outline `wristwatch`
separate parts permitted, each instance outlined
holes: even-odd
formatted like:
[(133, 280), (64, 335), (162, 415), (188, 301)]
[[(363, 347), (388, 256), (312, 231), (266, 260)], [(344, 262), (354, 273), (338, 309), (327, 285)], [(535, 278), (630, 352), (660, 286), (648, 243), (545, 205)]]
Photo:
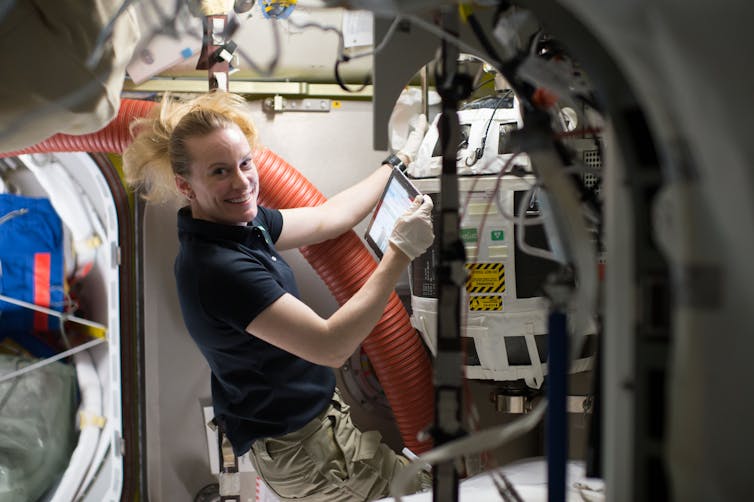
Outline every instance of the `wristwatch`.
[(395, 154), (390, 154), (387, 158), (383, 160), (382, 164), (388, 164), (399, 169), (401, 172), (405, 172), (408, 166), (404, 163), (402, 159)]

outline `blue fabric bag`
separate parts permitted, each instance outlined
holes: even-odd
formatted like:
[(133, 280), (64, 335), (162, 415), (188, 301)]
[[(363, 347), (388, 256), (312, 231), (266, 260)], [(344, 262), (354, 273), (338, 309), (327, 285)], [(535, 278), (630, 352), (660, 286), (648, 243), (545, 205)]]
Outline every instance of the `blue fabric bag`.
[[(64, 259), (62, 222), (48, 199), (28, 197), (10, 194), (0, 194), (0, 294), (20, 300), (63, 312), (64, 306)], [(36, 357), (48, 357), (56, 352), (36, 334), (59, 330), (59, 318), (0, 300), (0, 344), (4, 338), (10, 337)]]

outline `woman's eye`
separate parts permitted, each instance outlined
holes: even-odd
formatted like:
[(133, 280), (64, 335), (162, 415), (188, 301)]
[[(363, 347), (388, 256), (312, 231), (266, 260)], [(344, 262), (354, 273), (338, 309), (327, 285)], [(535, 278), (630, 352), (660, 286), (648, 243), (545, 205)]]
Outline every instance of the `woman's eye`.
[(242, 169), (247, 170), (248, 170), (254, 167), (254, 165), (251, 159), (245, 159), (240, 164)]

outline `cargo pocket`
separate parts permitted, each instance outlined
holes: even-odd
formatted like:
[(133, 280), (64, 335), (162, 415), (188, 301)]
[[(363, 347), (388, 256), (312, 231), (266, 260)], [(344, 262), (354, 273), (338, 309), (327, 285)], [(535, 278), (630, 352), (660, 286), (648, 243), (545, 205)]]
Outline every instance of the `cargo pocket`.
[(368, 461), (374, 458), (380, 447), (382, 437), (380, 433), (376, 431), (368, 431), (360, 434), (359, 442), (357, 440), (353, 458), (354, 461)]
[(302, 442), (302, 446), (316, 467), (319, 473), (332, 483), (338, 486), (342, 486), (349, 476), (347, 457), (338, 443), (335, 438), (334, 417), (328, 416), (323, 422), (322, 428)]
[(314, 438), (324, 433), (329, 424), (323, 423), (316, 433), (303, 441), (297, 440), (288, 441), (284, 438), (275, 438), (256, 441), (252, 447), (257, 465), (257, 471), (260, 476), (281, 500), (292, 500), (296, 499), (311, 500), (320, 500), (313, 497), (317, 494), (325, 495), (321, 500), (336, 500), (328, 495), (333, 488), (334, 478), (325, 476), (327, 462), (318, 451), (318, 441)]
[(353, 495), (355, 500), (370, 500), (387, 495), (390, 481), (395, 470), (401, 467), (398, 458), (390, 448), (381, 443), (382, 437), (380, 433), (376, 431), (361, 432), (353, 426), (349, 417), (340, 417), (344, 420), (336, 428), (335, 440), (347, 460), (346, 468), (348, 472), (348, 478), (343, 488)]

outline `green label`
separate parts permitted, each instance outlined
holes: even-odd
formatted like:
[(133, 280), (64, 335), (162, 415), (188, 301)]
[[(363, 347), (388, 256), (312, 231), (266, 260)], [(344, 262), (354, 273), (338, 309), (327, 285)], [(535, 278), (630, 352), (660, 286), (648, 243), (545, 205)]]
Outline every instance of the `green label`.
[(500, 241), (504, 240), (504, 231), (502, 230), (492, 230), (490, 234), (492, 242), (493, 241)]
[(460, 229), (460, 238), (465, 242), (478, 242), (478, 235), (477, 228), (464, 228)]

